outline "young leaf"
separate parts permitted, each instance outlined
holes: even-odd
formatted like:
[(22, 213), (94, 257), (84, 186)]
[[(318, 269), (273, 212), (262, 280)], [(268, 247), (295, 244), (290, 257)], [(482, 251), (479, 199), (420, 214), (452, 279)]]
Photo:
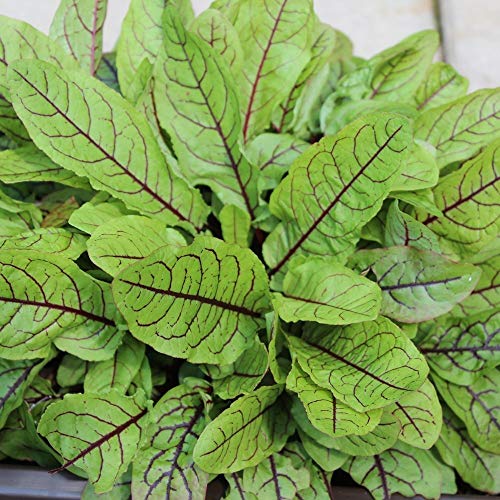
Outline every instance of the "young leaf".
[(377, 278), (377, 282), (382, 290), (382, 313), (398, 321), (405, 323), (417, 323), (432, 319), (449, 311), (458, 303), (469, 295), (475, 287), (479, 279), (480, 270), (471, 264), (456, 263), (439, 254), (426, 250), (420, 250), (415, 248), (398, 246), (381, 250), (377, 249), (361, 251), (356, 254), (355, 259), (359, 262), (365, 261)]
[(445, 407), (443, 415), (443, 427), (440, 439), (436, 442), (436, 447), (445, 463), (455, 468), (463, 480), (475, 488), (493, 495), (500, 493), (500, 455), (491, 453), (483, 450), (479, 448), (473, 443), (464, 426), (460, 421), (450, 410)]
[(190, 378), (185, 383), (170, 390), (156, 403), (150, 414), (150, 421), (145, 430), (144, 441), (133, 463), (132, 494), (135, 498), (158, 498), (204, 500), (209, 477), (193, 460), (193, 450), (198, 437), (206, 425), (204, 397), (209, 397), (210, 388), (206, 382)]
[(475, 316), (463, 318), (444, 317), (432, 322), (424, 336), (420, 338), (418, 343), (420, 351), (424, 354), (431, 368), (442, 378), (455, 384), (466, 385), (472, 384), (483, 371), (495, 367), (500, 364), (500, 310), (496, 309)]
[(271, 276), (283, 269), (295, 254), (336, 256), (339, 264), (343, 264), (359, 239), (361, 227), (378, 212), (394, 181), (395, 175), (399, 170), (409, 139), (408, 122), (396, 115), (376, 114), (354, 122), (333, 137), (327, 137), (311, 147), (295, 162), (289, 174), (272, 194), (270, 205), (271, 212), (283, 221), (264, 243), (264, 256), (271, 269)]
[(169, 246), (155, 252), (148, 257), (128, 267), (115, 278), (113, 288), (116, 303), (127, 321), (132, 334), (160, 352), (198, 363), (228, 364), (236, 360), (245, 349), (253, 344), (256, 332), (262, 324), (261, 315), (269, 310), (268, 284), (263, 266), (252, 252), (210, 237), (197, 237), (190, 246), (177, 250)]
[(498, 124), (500, 113), (498, 108), (500, 100), (500, 89), (484, 89), (472, 93), (450, 103), (435, 107), (421, 114), (415, 123), (415, 137), (428, 143), (436, 148), (438, 166), (442, 168), (452, 162), (465, 160), (473, 156), (483, 147), (500, 136), (500, 128)]
[(389, 500), (394, 494), (399, 493), (408, 497), (440, 498), (448, 476), (452, 474), (451, 470), (443, 470), (443, 465), (439, 463), (430, 451), (417, 449), (403, 443), (398, 443), (392, 448), (382, 453), (369, 457), (354, 457), (342, 468), (352, 476), (354, 480), (369, 490), (375, 500)]
[(441, 396), (447, 404), (466, 426), (470, 438), (483, 450), (496, 454), (500, 454), (500, 406), (498, 398), (498, 389), (500, 385), (500, 371), (493, 369), (481, 374), (472, 384), (465, 386), (460, 386), (444, 380), (437, 376), (433, 376), (433, 380)]
[(302, 339), (290, 336), (288, 340), (293, 355), (295, 355), (303, 370), (307, 372), (316, 384), (332, 391), (336, 397), (347, 405), (360, 412), (381, 408), (397, 400), (405, 394), (420, 387), (428, 374), (428, 369), (423, 357), (397, 326), (382, 316), (374, 321), (360, 323), (343, 327), (333, 327), (311, 324), (307, 325)]
[(221, 225), (221, 229), (224, 241), (230, 244), (235, 244), (245, 248), (249, 247), (249, 243), (251, 226), (251, 220), (248, 212), (234, 205), (225, 205), (219, 213), (219, 218)]
[(312, 19), (312, 2), (308, 0), (265, 0), (258, 2), (243, 0), (240, 4), (234, 25), (239, 35), (243, 49), (243, 58), (244, 62), (238, 81), (240, 88), (240, 99), (243, 121), (243, 137), (245, 142), (267, 128), (270, 123), (274, 108), (288, 96), (293, 86), (310, 57), (309, 25)]
[(70, 54), (79, 62), (80, 66), (93, 76), (100, 63), (102, 52), (102, 34), (107, 8), (107, 0), (62, 0), (56, 12), (50, 28), (50, 35), (64, 50)]
[(101, 500), (104, 498), (107, 500), (129, 500), (131, 497), (131, 467), (127, 471), (118, 481), (109, 492), (102, 494), (97, 494), (93, 485), (88, 481), (81, 495), (81, 500)]
[[(170, 135), (183, 174), (191, 183), (208, 185), (224, 204), (233, 204), (248, 211), (252, 219), (257, 204), (256, 169), (248, 163), (238, 147), (241, 131), (237, 92), (227, 67), (218, 54), (202, 40), (185, 30), (180, 19), (171, 8), (165, 10), (165, 39), (155, 71), (155, 96), (160, 124)], [(197, 137), (196, 144), (190, 142), (192, 137)], [(184, 97), (189, 91), (189, 100)]]
[(144, 394), (140, 393), (132, 397), (127, 397), (111, 390), (103, 396), (95, 394), (68, 394), (61, 400), (50, 405), (43, 415), (38, 426), (38, 432), (48, 440), (51, 445), (63, 458), (64, 462), (58, 471), (74, 466), (84, 471), (94, 485), (96, 493), (103, 493), (110, 490), (127, 468), (136, 453), (144, 432), (144, 426), (147, 422)]
[(83, 384), (85, 376), (91, 365), (89, 362), (76, 357), (70, 354), (65, 354), (62, 358), (57, 370), (56, 379), (57, 384), (62, 388), (66, 388), (78, 385)]
[(166, 228), (160, 221), (141, 216), (129, 215), (112, 219), (99, 226), (93, 233), (87, 244), (89, 257), (96, 265), (112, 276), (116, 276), (121, 271), (131, 264), (139, 260), (165, 245), (172, 245), (176, 247), (181, 247), (186, 245), (184, 237), (174, 229)]
[(307, 467), (310, 473), (311, 483), (309, 487), (298, 492), (296, 496), (297, 500), (333, 500), (334, 498), (333, 490), (331, 482), (332, 478), (332, 474), (318, 468), (311, 463), (307, 463)]
[[(337, 264), (336, 258), (327, 258), (313, 257), (306, 259), (296, 259), (293, 267), (287, 273), (284, 280), (282, 295), (276, 294), (275, 299), (275, 306), (281, 318), (286, 322), (299, 321), (315, 321), (319, 323), (340, 325), (360, 322), (375, 319), (380, 311), (381, 295), (380, 290), (376, 284), (345, 267)], [(312, 274), (317, 274), (318, 280), (311, 281)]]
[(197, 441), (194, 451), (194, 457), (195, 463), (207, 472), (216, 473), (236, 472), (245, 468), (254, 466), (277, 451), (283, 448), (288, 438), (294, 431), (294, 425), (288, 413), (281, 403), (277, 401), (282, 389), (278, 386), (265, 386), (250, 394), (240, 398), (207, 425)]
[(107, 86), (112, 89), (118, 93), (120, 93), (120, 89), (118, 81), (118, 75), (116, 65), (116, 53), (114, 52), (103, 54), (99, 65), (96, 72), (95, 77), (102, 82)]
[(271, 373), (277, 383), (284, 384), (291, 366), (290, 360), (280, 355), (282, 353), (285, 342), (285, 337), (281, 322), (278, 315), (273, 312), (266, 315), (266, 324), (268, 335), (269, 367)]
[(299, 429), (298, 431), (302, 445), (307, 453), (322, 470), (329, 472), (339, 469), (348, 459), (348, 455), (341, 452), (340, 451), (323, 446), (304, 432)]
[(442, 423), (442, 409), (435, 389), (430, 381), (426, 380), (422, 386), (415, 391), (406, 394), (388, 408), (392, 415), (401, 423), (401, 432), (399, 440), (409, 445), (424, 449), (430, 449), (435, 443), (439, 437)]
[(155, 139), (145, 119), (119, 95), (96, 80), (81, 73), (66, 73), (49, 64), (38, 61), (21, 61), (11, 66), (9, 82), (13, 91), (12, 96), (14, 106), (36, 143), (52, 160), (79, 175), (87, 176), (94, 188), (104, 190), (125, 202), (128, 206), (172, 224), (183, 224), (189, 228), (202, 226), (207, 209), (199, 194), (169, 170)]
[(2, 349), (2, 357), (9, 359), (30, 359), (47, 356), (50, 351), (52, 341), (56, 342), (58, 348), (88, 360), (100, 360), (110, 358), (122, 339), (117, 330), (118, 313), (113, 305), (109, 285), (95, 280), (81, 270), (71, 261), (59, 256), (26, 252), (2, 251), (0, 255), (0, 300), (2, 307), (0, 342)]

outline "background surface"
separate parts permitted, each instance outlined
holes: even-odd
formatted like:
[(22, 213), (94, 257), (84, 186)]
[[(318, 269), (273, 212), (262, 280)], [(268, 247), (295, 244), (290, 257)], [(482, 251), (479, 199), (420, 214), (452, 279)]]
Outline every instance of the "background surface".
[[(415, 31), (427, 28), (435, 28), (441, 30), (443, 41), (443, 58), (455, 66), (462, 74), (470, 79), (472, 90), (482, 87), (492, 87), (500, 85), (500, 0), (315, 0), (315, 8), (322, 20), (345, 32), (354, 42), (356, 54), (367, 57), (393, 44)], [(60, 0), (0, 0), (0, 14), (25, 20), (43, 31), (47, 32), (52, 17)], [(129, 0), (110, 0), (104, 40), (106, 50), (112, 49), (118, 36), (120, 25), (129, 4)], [(191, 0), (195, 9), (198, 13), (210, 5), (211, 0)]]

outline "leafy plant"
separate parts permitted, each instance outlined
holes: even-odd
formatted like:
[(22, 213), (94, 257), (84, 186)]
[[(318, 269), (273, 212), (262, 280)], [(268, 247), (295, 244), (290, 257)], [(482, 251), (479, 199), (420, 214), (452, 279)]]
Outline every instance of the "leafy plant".
[(33, 461), (57, 471), (65, 469), (90, 480), (82, 498), (105, 494), (118, 498), (202, 499), (213, 480), (225, 498), (330, 498), (341, 468), (379, 500), (396, 493), (434, 498), (457, 491), (455, 473), (477, 490), (500, 493), (498, 229), (498, 164), (500, 148), (500, 89), (486, 89), (467, 94), (467, 80), (446, 63), (432, 61), (439, 42), (434, 31), (421, 31), (366, 61), (354, 56), (348, 37), (317, 19), (310, 0), (218, 0), (196, 19), (188, 0), (154, 1), (132, 0), (115, 53), (102, 54), (102, 30), (108, 2), (62, 0), (48, 36), (17, 20), (0, 17), (0, 410), (0, 456)]

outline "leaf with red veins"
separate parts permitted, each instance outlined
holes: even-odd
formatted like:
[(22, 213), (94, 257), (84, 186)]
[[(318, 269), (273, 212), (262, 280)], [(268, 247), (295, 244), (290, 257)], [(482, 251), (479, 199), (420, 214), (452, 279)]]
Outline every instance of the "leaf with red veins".
[(242, 0), (235, 23), (235, 28), (239, 34), (243, 50), (244, 63), (238, 79), (240, 88), (240, 102), (242, 114), (244, 143), (268, 127), (274, 110), (290, 93), (297, 79), (310, 58), (310, 24), (314, 21), (311, 0), (264, 0), (257, 2), (250, 0)]
[(145, 118), (119, 95), (97, 80), (80, 72), (67, 73), (41, 61), (19, 61), (9, 71), (14, 107), (29, 130), (35, 144), (55, 162), (79, 175), (88, 177), (94, 189), (105, 191), (123, 201), (128, 207), (157, 218), (171, 225), (181, 225), (192, 231), (202, 226), (208, 210), (199, 192), (193, 189), (170, 169)]
[(102, 58), (102, 48), (103, 28), (108, 4), (107, 0), (62, 0), (56, 12), (50, 28), (50, 36), (68, 53), (79, 62), (80, 66), (94, 76)]

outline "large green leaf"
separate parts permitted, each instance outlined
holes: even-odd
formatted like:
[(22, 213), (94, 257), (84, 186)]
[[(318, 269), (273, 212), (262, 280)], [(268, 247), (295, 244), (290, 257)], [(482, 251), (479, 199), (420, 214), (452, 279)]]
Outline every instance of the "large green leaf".
[(144, 433), (144, 426), (147, 422), (147, 412), (144, 395), (140, 393), (131, 398), (112, 391), (104, 395), (92, 394), (68, 394), (61, 400), (50, 405), (43, 415), (38, 426), (38, 431), (64, 459), (61, 469), (76, 467), (85, 472), (95, 487), (97, 494), (109, 491), (128, 467), (135, 455)]
[(400, 168), (409, 139), (408, 122), (398, 116), (383, 113), (369, 116), (354, 122), (333, 137), (326, 137), (311, 147), (296, 160), (289, 174), (272, 194), (270, 205), (271, 212), (283, 221), (264, 243), (264, 256), (271, 269), (271, 274), (275, 274), (287, 265), (290, 259), (297, 254), (328, 256), (335, 255), (340, 264), (345, 262), (346, 257), (351, 253), (360, 237), (361, 227), (378, 212)]
[(425, 356), (431, 368), (442, 378), (456, 384), (467, 385), (472, 384), (484, 370), (496, 367), (500, 364), (500, 310), (496, 309), (477, 315), (465, 318), (444, 317), (424, 325), (424, 333), (418, 341), (419, 349)]
[(75, 58), (83, 69), (94, 75), (100, 62), (102, 54), (102, 45), (103, 27), (106, 16), (107, 0), (68, 0), (61, 0), (50, 28), (50, 36), (67, 52)]
[(156, 498), (204, 500), (210, 476), (194, 463), (192, 453), (198, 437), (206, 425), (204, 398), (209, 397), (210, 388), (206, 382), (194, 379), (188, 379), (182, 384), (168, 391), (155, 405), (150, 414), (150, 421), (144, 432), (144, 441), (133, 463), (132, 494), (135, 498)]
[(95, 280), (78, 268), (73, 262), (60, 256), (27, 252), (3, 251), (0, 254), (0, 300), (2, 307), (0, 338), (1, 356), (8, 359), (30, 359), (48, 356), (53, 340), (58, 348), (88, 360), (100, 360), (110, 358), (113, 354), (121, 340), (121, 336), (117, 330), (118, 314), (113, 304), (109, 285)]
[[(165, 18), (165, 39), (154, 74), (155, 82), (155, 98), (160, 122), (171, 137), (182, 173), (191, 183), (208, 185), (225, 204), (233, 204), (247, 210), (252, 218), (257, 202), (256, 169), (250, 165), (240, 151), (238, 144), (241, 133), (241, 122), (238, 103), (237, 90), (227, 67), (221, 57), (209, 46), (195, 35), (185, 30), (180, 19), (171, 8), (167, 8)], [(190, 99), (184, 98), (188, 90)]]
[(492, 453), (500, 455), (500, 403), (499, 399), (500, 373), (496, 368), (482, 373), (472, 384), (465, 386), (457, 385), (433, 375), (433, 380), (440, 394), (447, 404), (466, 426), (470, 438), (482, 449)]
[[(345, 267), (338, 264), (336, 258), (327, 258), (313, 257), (306, 259), (296, 259), (293, 267), (287, 273), (284, 280), (282, 294), (276, 294), (275, 305), (277, 311), (282, 319), (288, 322), (295, 321), (315, 321), (319, 323), (340, 325), (360, 322), (375, 319), (380, 311), (381, 297), (381, 292), (376, 284)], [(317, 274), (318, 280), (311, 281), (311, 276)]]
[(428, 369), (424, 359), (409, 339), (403, 334), (399, 328), (386, 318), (380, 317), (376, 320), (342, 327), (333, 327), (310, 324), (306, 326), (303, 338), (293, 337), (288, 338), (291, 351), (295, 355), (303, 370), (307, 372), (316, 384), (330, 390), (340, 400), (354, 409), (361, 412), (383, 407), (396, 401), (405, 394), (420, 387), (428, 374)]
[(500, 136), (499, 118), (500, 112), (498, 108), (500, 97), (500, 89), (484, 89), (475, 92), (449, 103), (435, 107), (421, 114), (415, 123), (415, 137), (427, 142), (436, 148), (438, 167), (443, 167), (453, 162), (468, 159), (490, 142)]
[(115, 299), (134, 336), (159, 351), (176, 357), (185, 358), (192, 362), (228, 364), (236, 360), (245, 349), (254, 343), (255, 333), (264, 324), (260, 316), (270, 308), (267, 280), (263, 266), (251, 251), (210, 237), (197, 237), (190, 246), (180, 249), (169, 246), (158, 250), (146, 258), (128, 267), (116, 277), (113, 286)]
[(376, 276), (378, 284), (382, 290), (382, 313), (398, 321), (405, 323), (418, 323), (437, 317), (451, 310), (453, 306), (466, 298), (476, 286), (480, 275), (480, 270), (471, 264), (453, 262), (440, 254), (425, 250), (421, 250), (410, 247), (397, 246), (384, 249), (367, 250), (358, 252), (355, 256), (355, 260), (370, 268)]
[(249, 0), (241, 0), (239, 7), (238, 14), (234, 24), (242, 44), (244, 62), (238, 80), (240, 88), (240, 99), (243, 121), (243, 137), (245, 142), (267, 128), (271, 121), (272, 114), (276, 106), (286, 98), (310, 57), (310, 24), (312, 20), (312, 2), (308, 0), (264, 0), (260, 2)]
[(47, 63), (39, 61), (20, 61), (10, 67), (9, 73), (14, 107), (28, 129), (36, 145), (46, 153), (52, 160), (79, 175), (87, 176), (94, 188), (104, 190), (123, 201), (130, 207), (173, 224), (183, 223), (188, 227), (200, 227), (203, 223), (207, 209), (200, 195), (170, 170), (145, 119), (119, 95), (100, 82), (80, 72), (66, 73)]
[(443, 239), (443, 244), (453, 252), (463, 257), (470, 257), (475, 255), (480, 249), (497, 236), (500, 228), (500, 208), (498, 207), (499, 181), (498, 165), (500, 160), (500, 140), (497, 140), (457, 171), (442, 178), (434, 190), (436, 203), (443, 216), (427, 214), (422, 210), (417, 210), (417, 218)]
[(277, 451), (283, 448), (288, 438), (294, 431), (294, 426), (289, 414), (281, 402), (277, 400), (282, 390), (280, 386), (267, 386), (258, 389), (254, 392), (240, 398), (213, 420), (204, 430), (197, 441), (194, 451), (195, 463), (207, 472), (216, 473), (236, 472), (245, 468), (254, 466)]

